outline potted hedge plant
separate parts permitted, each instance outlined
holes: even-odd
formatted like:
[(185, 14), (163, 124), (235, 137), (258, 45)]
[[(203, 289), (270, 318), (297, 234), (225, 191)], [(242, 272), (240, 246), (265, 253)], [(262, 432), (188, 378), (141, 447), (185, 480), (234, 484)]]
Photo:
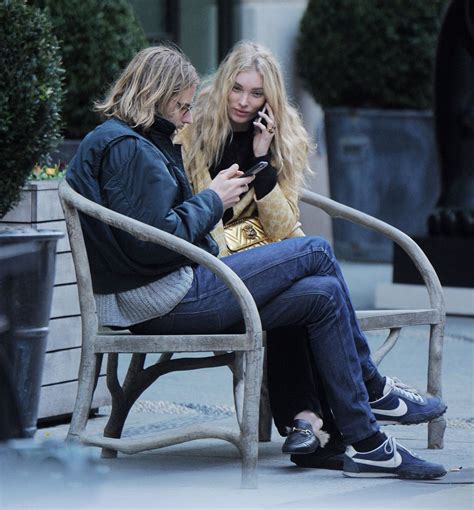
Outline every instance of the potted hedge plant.
[[(22, 189), (35, 163), (42, 162), (60, 139), (60, 105), (62, 93), (62, 71), (57, 41), (48, 18), (36, 8), (27, 5), (24, 0), (1, 0), (0, 5), (0, 64), (2, 71), (0, 86), (0, 217), (4, 217), (20, 200)], [(1, 374), (8, 380), (1, 386), (3, 411), (0, 417), (1, 441), (13, 437), (32, 436), (36, 429), (36, 420), (53, 285), (56, 244), (62, 233), (53, 231), (38, 231), (13, 225), (0, 227), (0, 256), (6, 263), (1, 263), (0, 288), (0, 309), (4, 325), (0, 341)], [(18, 416), (20, 423), (7, 421), (10, 416)], [(13, 388), (13, 394), (8, 391)]]
[[(327, 0), (309, 0), (301, 24), (297, 47), (297, 68), (305, 86), (324, 110), (331, 197), (380, 218), (413, 235), (424, 234), (426, 218), (433, 208), (439, 194), (439, 174), (435, 145), (432, 108), (433, 70), (437, 39), (445, 0)], [(335, 220), (333, 227), (335, 248), (339, 256), (351, 260), (390, 261), (392, 253), (392, 244), (357, 226)]]

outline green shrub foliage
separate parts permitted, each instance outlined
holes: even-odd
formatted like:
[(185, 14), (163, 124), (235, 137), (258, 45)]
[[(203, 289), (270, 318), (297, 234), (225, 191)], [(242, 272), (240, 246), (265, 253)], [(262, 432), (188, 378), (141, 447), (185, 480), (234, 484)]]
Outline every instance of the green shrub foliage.
[(22, 187), (36, 162), (42, 162), (48, 152), (56, 146), (60, 139), (60, 107), (62, 92), (61, 80), (63, 72), (61, 68), (57, 42), (48, 19), (39, 9), (26, 5), (24, 0), (0, 0), (0, 68), (2, 72), (0, 83), (0, 217), (4, 216), (18, 201)]
[(327, 107), (336, 106), (399, 109), (430, 109), (432, 104), (433, 68), (437, 38), (441, 24), (441, 16), (446, 0), (310, 0), (302, 20), (297, 47), (297, 66), (304, 83), (317, 102)]
[(34, 4), (45, 8), (51, 18), (55, 33), (59, 40), (63, 62), (66, 71), (65, 78), (66, 92), (63, 107), (63, 121), (65, 125), (64, 135), (69, 138), (82, 138), (86, 133), (100, 122), (97, 114), (92, 111), (92, 102), (101, 98), (112, 82), (136, 52), (146, 46), (145, 34), (129, 3), (125, 0), (38, 0)]

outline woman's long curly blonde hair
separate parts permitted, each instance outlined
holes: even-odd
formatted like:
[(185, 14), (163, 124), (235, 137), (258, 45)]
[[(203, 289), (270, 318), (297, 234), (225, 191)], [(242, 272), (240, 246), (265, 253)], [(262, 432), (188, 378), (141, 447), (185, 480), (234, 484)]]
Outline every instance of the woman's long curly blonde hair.
[(277, 128), (271, 144), (272, 163), (277, 170), (279, 180), (283, 180), (287, 186), (296, 190), (300, 187), (305, 172), (308, 168), (308, 154), (310, 147), (309, 137), (303, 126), (299, 113), (289, 102), (287, 96), (280, 66), (269, 50), (253, 42), (243, 41), (236, 44), (220, 65), (216, 73), (205, 82), (196, 102), (193, 112), (194, 123), (186, 128), (190, 130), (189, 168), (191, 172), (196, 161), (197, 154), (201, 151), (208, 165), (213, 167), (220, 161), (227, 140), (232, 131), (228, 111), (228, 98), (238, 74), (254, 67), (263, 79), (263, 94), (274, 113), (274, 117)]
[(146, 48), (137, 53), (111, 88), (104, 100), (95, 104), (95, 110), (101, 113), (104, 118), (116, 117), (133, 127), (149, 128), (154, 122), (156, 115), (166, 116), (166, 111), (171, 100), (186, 90), (199, 83), (199, 78), (195, 69), (186, 56), (179, 49), (164, 45)]

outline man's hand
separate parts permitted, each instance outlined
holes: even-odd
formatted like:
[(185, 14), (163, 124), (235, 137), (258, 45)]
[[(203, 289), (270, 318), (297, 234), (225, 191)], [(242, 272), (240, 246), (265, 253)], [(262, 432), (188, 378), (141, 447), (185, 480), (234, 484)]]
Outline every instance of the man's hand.
[(232, 166), (218, 173), (216, 177), (212, 181), (209, 187), (211, 189), (218, 194), (222, 201), (225, 210), (232, 207), (239, 202), (241, 193), (242, 194), (249, 190), (248, 184), (254, 180), (255, 176), (247, 177), (240, 177), (243, 173), (239, 168), (237, 164), (233, 164)]

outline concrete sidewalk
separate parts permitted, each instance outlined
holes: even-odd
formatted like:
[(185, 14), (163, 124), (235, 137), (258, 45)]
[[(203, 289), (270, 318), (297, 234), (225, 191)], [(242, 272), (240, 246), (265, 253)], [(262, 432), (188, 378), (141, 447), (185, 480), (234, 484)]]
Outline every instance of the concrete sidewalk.
[[(281, 452), (282, 439), (274, 429), (272, 442), (259, 444), (259, 488), (255, 490), (240, 490), (240, 461), (235, 447), (217, 440), (198, 441), (132, 456), (119, 455), (118, 460), (99, 459), (99, 449), (87, 448), (88, 458), (79, 450), (72, 448), (64, 454), (72, 461), (68, 469), (56, 470), (56, 478), (45, 465), (32, 459), (27, 468), (20, 466), (18, 472), (7, 472), (6, 466), (2, 466), (0, 508), (91, 508), (95, 509), (170, 508), (240, 508), (248, 510), (269, 508), (324, 509), (354, 509), (362, 508), (403, 509), (474, 508), (474, 405), (473, 388), (474, 348), (474, 318), (448, 317), (444, 357), (444, 398), (448, 407), (444, 450), (426, 450), (427, 425), (384, 427), (405, 445), (427, 460), (443, 463), (450, 472), (444, 479), (436, 482), (411, 482), (392, 479), (350, 479), (335, 471), (296, 468)], [(141, 427), (144, 431), (173, 426), (188, 420), (206, 421), (214, 418), (224, 426), (234, 421), (230, 371), (225, 367), (166, 375), (145, 392), (130, 417), (128, 427)], [(380, 365), (382, 373), (397, 376), (405, 382), (424, 389), (426, 382), (427, 337), (424, 328), (414, 328), (404, 334), (396, 348), (399, 356), (392, 355)], [(390, 265), (344, 264), (344, 269), (357, 309), (370, 307), (374, 282), (390, 278)], [(67, 424), (39, 429), (35, 439), (39, 443), (47, 439), (63, 440), (67, 432)], [(90, 421), (91, 428), (100, 430), (107, 417), (101, 416)], [(381, 334), (370, 334), (369, 341), (374, 348), (381, 339)]]

